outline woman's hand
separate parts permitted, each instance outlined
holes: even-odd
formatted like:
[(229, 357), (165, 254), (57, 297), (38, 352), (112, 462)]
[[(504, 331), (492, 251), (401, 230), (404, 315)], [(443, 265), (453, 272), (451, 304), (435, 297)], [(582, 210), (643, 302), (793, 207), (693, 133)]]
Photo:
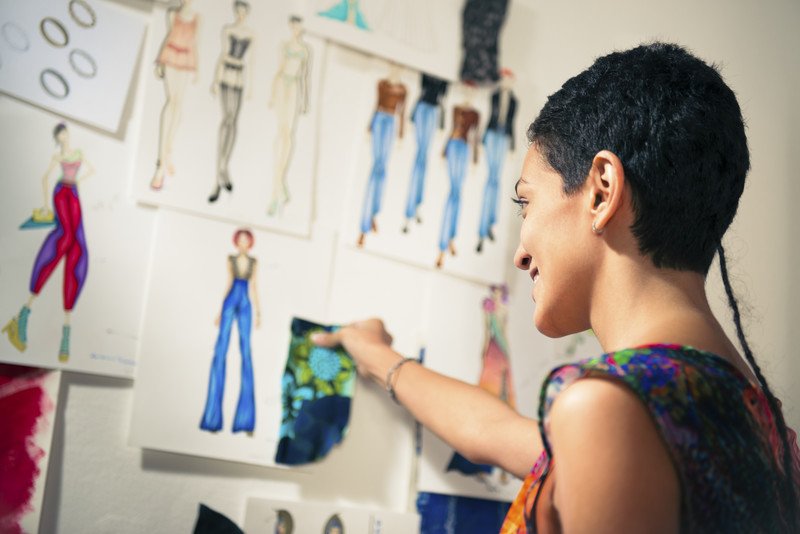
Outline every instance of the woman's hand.
[(373, 379), (382, 385), (384, 384), (386, 370), (396, 361), (401, 358), (400, 355), (391, 350), (392, 336), (386, 331), (385, 326), (380, 319), (373, 318), (368, 320), (360, 321), (349, 324), (332, 333), (319, 332), (312, 334), (311, 341), (319, 346), (330, 347), (341, 345), (348, 354), (354, 359), (359, 373)]

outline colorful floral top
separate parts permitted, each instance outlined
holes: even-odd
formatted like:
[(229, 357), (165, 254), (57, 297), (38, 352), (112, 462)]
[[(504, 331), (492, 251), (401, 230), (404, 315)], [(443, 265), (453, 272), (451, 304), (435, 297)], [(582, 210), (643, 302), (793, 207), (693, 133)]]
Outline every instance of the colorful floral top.
[[(554, 465), (548, 437), (549, 411), (557, 394), (578, 379), (586, 377), (613, 377), (628, 386), (647, 407), (674, 461), (681, 482), (681, 532), (770, 533), (793, 532), (782, 506), (783, 448), (765, 395), (733, 366), (721, 357), (691, 348), (674, 345), (649, 345), (644, 347), (610, 353), (575, 364), (564, 365), (553, 370), (543, 384), (539, 410), (539, 424), (545, 450), (526, 479), (501, 528), (501, 534), (536, 533), (536, 500)], [(795, 487), (800, 487), (800, 456), (794, 431), (789, 430)]]

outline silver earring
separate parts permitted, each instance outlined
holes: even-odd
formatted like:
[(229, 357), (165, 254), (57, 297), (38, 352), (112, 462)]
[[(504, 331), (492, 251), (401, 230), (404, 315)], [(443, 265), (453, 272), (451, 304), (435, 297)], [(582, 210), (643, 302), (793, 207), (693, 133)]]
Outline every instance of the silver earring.
[(599, 235), (603, 233), (604, 231), (604, 229), (598, 229), (596, 226), (596, 221), (593, 221), (591, 225), (592, 232), (597, 235)]

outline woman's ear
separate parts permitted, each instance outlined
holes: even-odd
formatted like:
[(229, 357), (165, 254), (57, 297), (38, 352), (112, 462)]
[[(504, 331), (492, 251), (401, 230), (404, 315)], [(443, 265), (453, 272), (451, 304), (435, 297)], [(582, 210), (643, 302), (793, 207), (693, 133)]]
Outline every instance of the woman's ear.
[(587, 180), (588, 209), (592, 218), (592, 228), (595, 233), (601, 234), (611, 219), (623, 204), (623, 192), (625, 185), (625, 178), (624, 169), (620, 159), (612, 151), (602, 150), (594, 156)]

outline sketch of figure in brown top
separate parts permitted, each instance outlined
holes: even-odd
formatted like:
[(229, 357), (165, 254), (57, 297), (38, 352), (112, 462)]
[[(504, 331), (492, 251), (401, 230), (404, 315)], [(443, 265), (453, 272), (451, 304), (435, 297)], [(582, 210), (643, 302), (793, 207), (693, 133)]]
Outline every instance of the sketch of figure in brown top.
[(464, 102), (454, 107), (453, 112), (453, 129), (444, 150), (443, 156), (447, 159), (448, 170), (451, 188), (445, 205), (439, 243), (439, 251), (436, 263), (437, 269), (442, 267), (446, 250), (455, 257), (456, 253), (454, 242), (457, 232), (462, 186), (466, 174), (469, 149), (469, 143), (473, 148), (473, 164), (478, 162), (478, 127), (480, 119), (479, 113), (472, 107), (471, 103), (474, 91), (474, 85), (464, 83), (463, 88), (465, 96)]
[(380, 81), (377, 87), (378, 99), (376, 108), (369, 129), (372, 135), (373, 157), (373, 164), (369, 179), (362, 209), (358, 246), (363, 246), (366, 234), (371, 231), (376, 233), (377, 229), (375, 219), (380, 211), (387, 166), (395, 134), (395, 117), (399, 117), (398, 137), (403, 137), (405, 101), (407, 92), (405, 87), (400, 80), (400, 67), (395, 64), (391, 64), (388, 78)]

